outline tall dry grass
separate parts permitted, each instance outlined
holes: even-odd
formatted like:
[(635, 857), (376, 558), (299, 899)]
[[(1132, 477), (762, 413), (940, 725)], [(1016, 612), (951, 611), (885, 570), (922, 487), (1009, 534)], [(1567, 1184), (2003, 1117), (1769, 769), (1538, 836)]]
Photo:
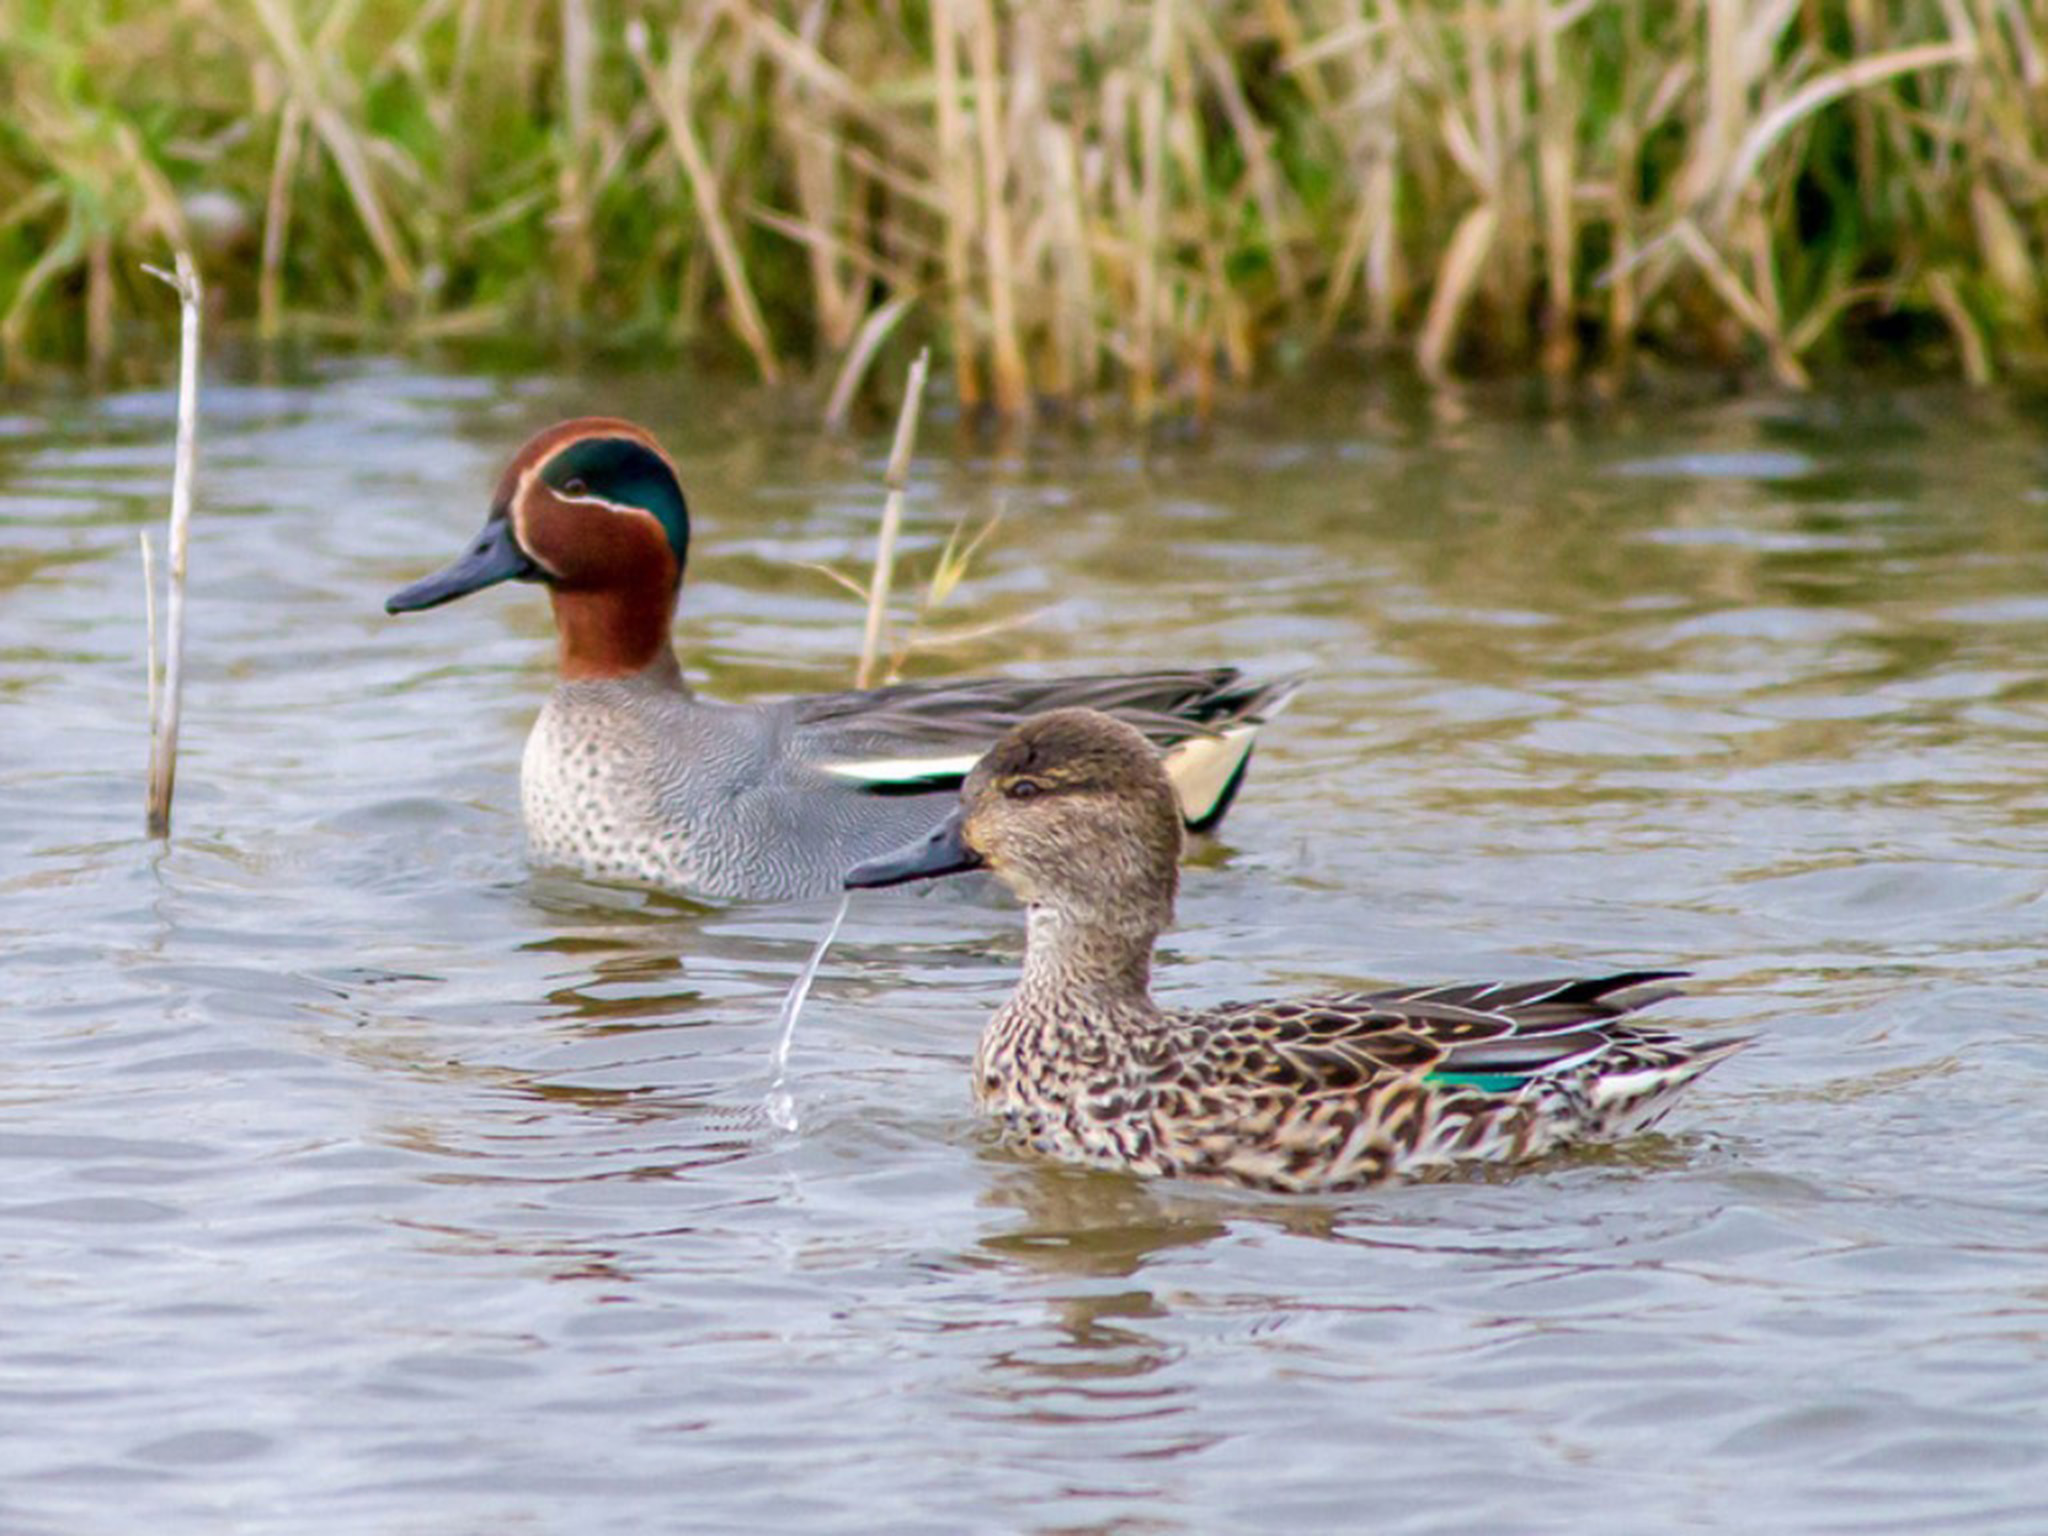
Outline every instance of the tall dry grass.
[(1646, 355), (1761, 367), (1789, 386), (1871, 349), (1986, 380), (2048, 354), (2048, 0), (1039, 0), (0, 0), (0, 359), (11, 371), (67, 355), (110, 366), (132, 327), (157, 322), (136, 263), (169, 247), (196, 249), (231, 326), (396, 343), (466, 333), (724, 349), (763, 378), (832, 377), (841, 411), (877, 357), (936, 341), (961, 401), (1007, 414), (1120, 400), (1137, 415), (1203, 408), (1219, 387), (1317, 347), (1405, 348), (1427, 376), (1508, 367), (1626, 381)]

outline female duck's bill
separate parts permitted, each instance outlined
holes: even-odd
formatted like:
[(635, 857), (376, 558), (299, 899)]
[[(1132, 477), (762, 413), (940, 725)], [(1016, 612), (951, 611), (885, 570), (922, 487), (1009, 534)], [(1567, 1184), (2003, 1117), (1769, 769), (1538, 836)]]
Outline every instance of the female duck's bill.
[(986, 868), (985, 859), (966, 843), (964, 833), (965, 808), (956, 807), (926, 838), (886, 855), (862, 862), (847, 872), (844, 884), (849, 888), (882, 888)]
[(1133, 728), (1094, 711), (1072, 708), (1036, 716), (1009, 730), (967, 775), (959, 807), (924, 838), (850, 868), (845, 885), (876, 888), (986, 867), (1026, 903), (1031, 915), (1021, 973), (1010, 999), (985, 1023), (971, 1078), (976, 1099), (1035, 1150), (1103, 1169), (1207, 1179), (1294, 1193), (1355, 1188), (1465, 1162), (1525, 1162), (1573, 1142), (1614, 1140), (1654, 1126), (1689, 1082), (1745, 1044), (1739, 1039), (1693, 1041), (1635, 1018), (1679, 972), (1634, 971), (1602, 976), (1354, 991), (1164, 1010), (1149, 995), (1153, 946), (1173, 916), (1182, 828), (1170, 780), (1155, 747)]

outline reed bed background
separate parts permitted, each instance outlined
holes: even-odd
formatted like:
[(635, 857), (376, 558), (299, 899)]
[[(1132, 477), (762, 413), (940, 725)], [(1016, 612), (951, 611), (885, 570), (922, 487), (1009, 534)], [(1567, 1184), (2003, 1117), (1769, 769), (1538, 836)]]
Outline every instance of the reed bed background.
[(228, 328), (403, 346), (462, 334), (722, 352), (767, 380), (817, 379), (843, 415), (868, 379), (893, 403), (900, 369), (872, 379), (874, 360), (933, 344), (961, 402), (1010, 415), (1119, 402), (1135, 414), (1204, 409), (1219, 387), (1324, 351), (1406, 352), (1426, 376), (1521, 369), (1621, 384), (1652, 360), (1763, 368), (1784, 385), (1877, 355), (1985, 380), (2048, 358), (2048, 0), (1461, 0), (1431, 4), (1282, 0), (695, 0), (0, 0), (0, 363), (16, 374), (47, 361), (117, 366), (133, 329), (162, 330), (164, 305), (138, 263), (190, 248)]

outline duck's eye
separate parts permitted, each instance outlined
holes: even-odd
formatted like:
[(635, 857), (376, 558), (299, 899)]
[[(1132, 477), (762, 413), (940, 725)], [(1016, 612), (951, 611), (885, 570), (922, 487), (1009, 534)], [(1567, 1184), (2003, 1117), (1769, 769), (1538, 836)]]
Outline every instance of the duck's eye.
[(561, 489), (565, 495), (576, 496), (587, 494), (588, 490), (587, 482), (580, 477), (573, 477), (564, 482)]
[(1004, 792), (1007, 798), (1020, 801), (1033, 799), (1042, 793), (1044, 786), (1034, 779), (1021, 778), (1010, 781), (1006, 786)]

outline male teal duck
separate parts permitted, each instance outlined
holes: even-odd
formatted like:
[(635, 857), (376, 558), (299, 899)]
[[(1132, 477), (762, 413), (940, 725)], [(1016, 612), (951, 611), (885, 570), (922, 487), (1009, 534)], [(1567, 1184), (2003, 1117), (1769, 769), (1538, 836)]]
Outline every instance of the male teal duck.
[(1173, 916), (1182, 830), (1171, 785), (1141, 734), (1097, 712), (1066, 708), (1018, 724), (967, 776), (958, 809), (922, 841), (851, 870), (846, 885), (871, 888), (986, 867), (1028, 906), (1028, 942), (1019, 985), (984, 1030), (972, 1069), (975, 1097), (1021, 1140), (1055, 1158), (1143, 1174), (1191, 1177), (1285, 1192), (1332, 1191), (1464, 1163), (1524, 1161), (1571, 1142), (1621, 1138), (1655, 1124), (1685, 1085), (1748, 1042), (1734, 1038), (1695, 1042), (1623, 1018), (1666, 992), (1651, 985), (1682, 973), (1637, 971), (1590, 979), (1407, 988), (1169, 1011), (1155, 1004), (1148, 989), (1154, 941)]
[(509, 579), (546, 585), (559, 634), (559, 681), (532, 729), (522, 761), (522, 806), (531, 852), (539, 862), (714, 899), (783, 900), (835, 891), (846, 868), (926, 831), (943, 816), (971, 763), (1018, 720), (1058, 706), (1092, 705), (1133, 723), (1165, 757), (1190, 826), (1206, 829), (1223, 816), (1243, 776), (1258, 727), (1286, 702), (1300, 678), (1253, 682), (1227, 667), (1043, 680), (987, 679), (906, 684), (763, 703), (728, 704), (697, 696), (686, 683), (668, 639), (689, 549), (689, 515), (673, 464), (649, 432), (623, 419), (587, 418), (562, 422), (530, 438), (502, 473), (483, 531), (454, 563), (388, 598), (389, 613), (426, 609)]

